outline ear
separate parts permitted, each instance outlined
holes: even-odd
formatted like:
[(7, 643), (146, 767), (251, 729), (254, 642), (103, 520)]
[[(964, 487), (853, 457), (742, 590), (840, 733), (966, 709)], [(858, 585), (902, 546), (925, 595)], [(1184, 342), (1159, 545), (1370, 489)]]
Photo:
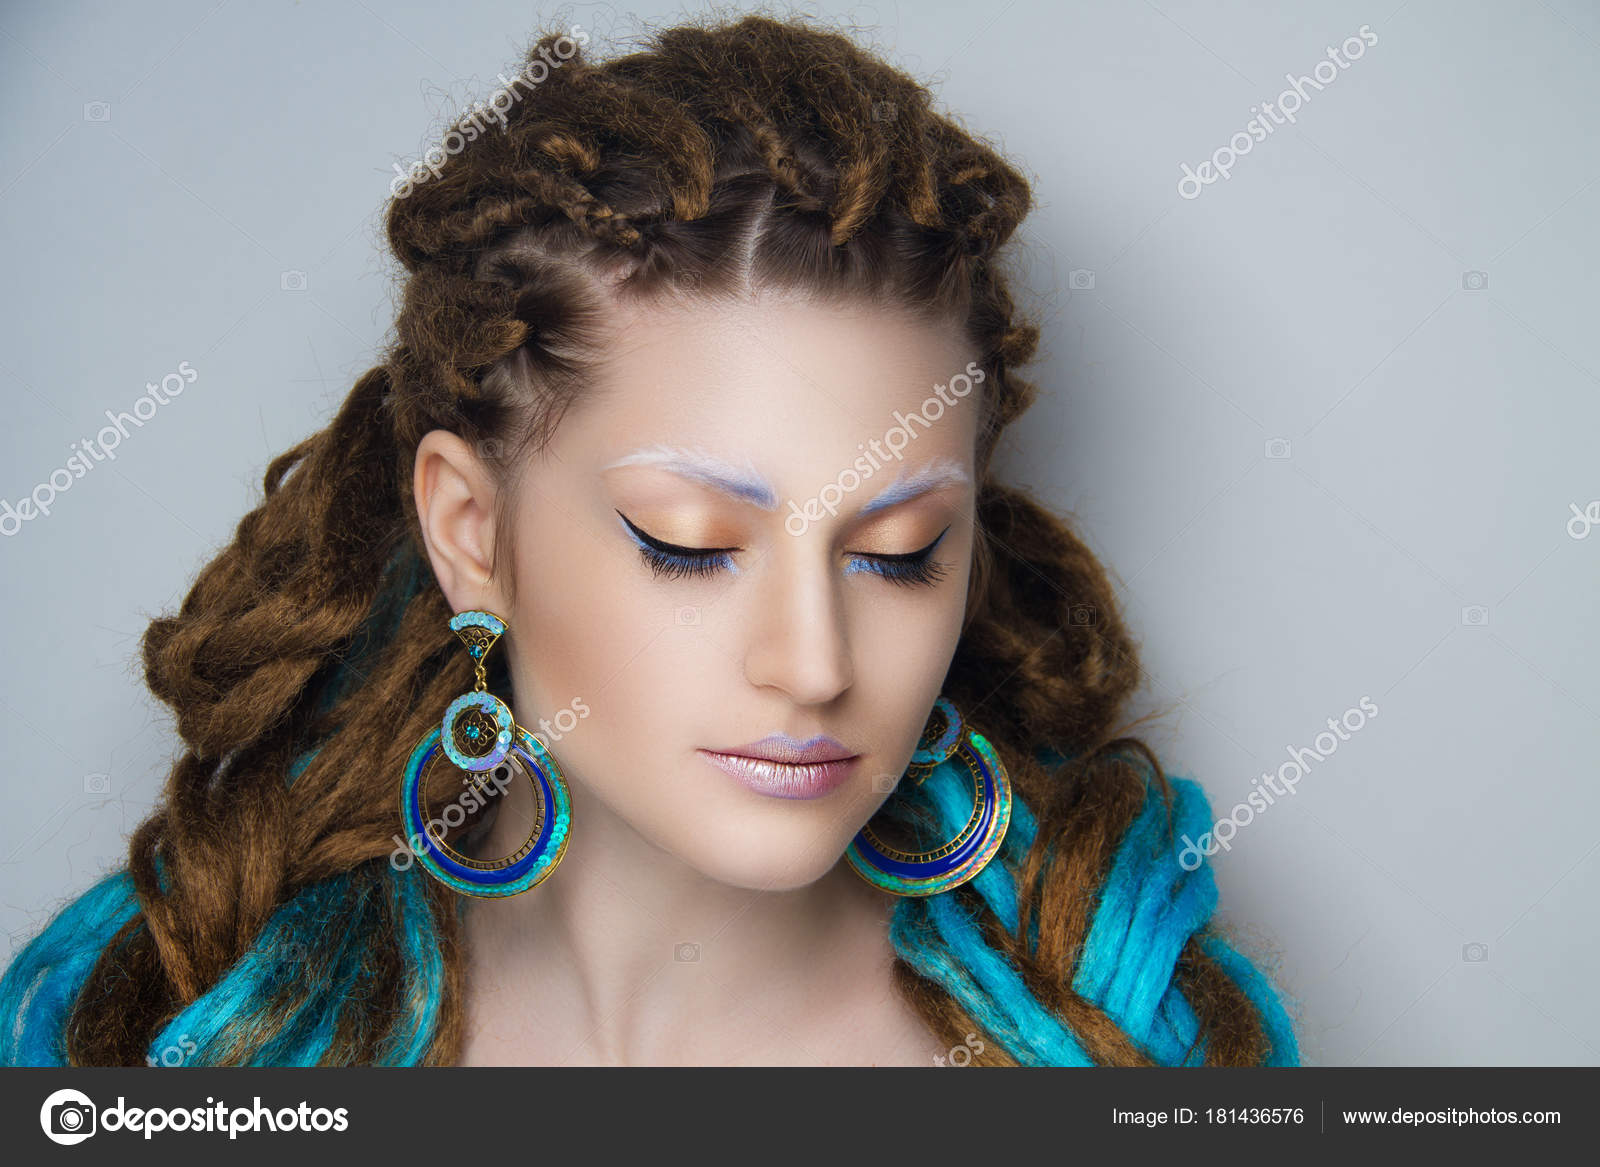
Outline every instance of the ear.
[(454, 611), (485, 610), (505, 612), (505, 595), (499, 580), (489, 581), (494, 548), (494, 507), (497, 489), (483, 462), (459, 435), (441, 429), (428, 432), (419, 442), (414, 461), (413, 494), (425, 547), (439, 585)]

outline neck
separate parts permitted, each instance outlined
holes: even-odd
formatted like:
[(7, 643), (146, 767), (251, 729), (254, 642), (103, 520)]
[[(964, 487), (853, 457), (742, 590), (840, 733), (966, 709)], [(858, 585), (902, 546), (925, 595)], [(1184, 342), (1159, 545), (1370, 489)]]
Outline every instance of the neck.
[[(811, 885), (774, 892), (721, 883), (649, 841), (568, 773), (574, 828), (560, 865), (541, 884), (518, 896), (471, 900), (467, 913), (469, 1016), (494, 1037), (496, 1059), (519, 1061), (518, 1046), (536, 1045), (540, 1063), (683, 1064), (727, 1058), (759, 1028), (763, 1047), (792, 1064), (827, 1060), (828, 1051), (808, 1048), (807, 1034), (822, 1000), (844, 1001), (887, 990), (891, 954), (886, 931), (894, 899), (864, 883), (841, 861)], [(508, 790), (478, 857), (507, 855), (525, 842), (537, 808), (528, 782), (520, 780)], [(519, 1015), (538, 1031), (518, 1033)]]

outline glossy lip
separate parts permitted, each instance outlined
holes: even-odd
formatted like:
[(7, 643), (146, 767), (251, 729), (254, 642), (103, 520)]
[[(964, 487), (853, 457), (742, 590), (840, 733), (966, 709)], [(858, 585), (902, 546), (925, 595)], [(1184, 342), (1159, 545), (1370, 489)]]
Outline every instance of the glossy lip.
[(824, 796), (847, 779), (858, 756), (824, 733), (802, 741), (781, 733), (775, 733), (755, 741), (721, 750), (699, 750), (708, 760), (752, 790), (768, 796), (790, 799), (810, 799)]
[(703, 749), (698, 751), (711, 763), (753, 791), (768, 796), (787, 799), (812, 799), (822, 797), (843, 783), (853, 771), (858, 760), (857, 755), (824, 761), (796, 764)]
[(827, 762), (852, 758), (854, 753), (832, 738), (822, 733), (802, 741), (781, 733), (774, 733), (760, 740), (709, 752), (797, 765)]

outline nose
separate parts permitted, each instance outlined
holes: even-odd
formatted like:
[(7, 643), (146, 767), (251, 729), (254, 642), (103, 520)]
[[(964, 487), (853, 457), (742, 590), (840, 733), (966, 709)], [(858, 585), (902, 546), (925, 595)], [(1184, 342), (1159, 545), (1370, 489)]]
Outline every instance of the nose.
[(746, 677), (754, 686), (779, 688), (798, 704), (815, 705), (830, 702), (854, 682), (846, 613), (837, 577), (818, 556), (799, 553), (795, 546), (776, 550), (764, 565), (757, 596), (752, 597), (753, 624), (745, 662)]

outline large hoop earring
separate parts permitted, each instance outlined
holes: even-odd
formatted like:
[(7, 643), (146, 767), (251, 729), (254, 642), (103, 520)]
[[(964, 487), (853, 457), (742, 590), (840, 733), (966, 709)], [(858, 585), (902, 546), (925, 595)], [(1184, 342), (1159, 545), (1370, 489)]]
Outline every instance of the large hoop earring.
[[(485, 658), (507, 627), (502, 619), (488, 611), (469, 611), (454, 615), (449, 624), (474, 660), (476, 672), (474, 689), (457, 697), (447, 709), (442, 722), (423, 735), (407, 760), (399, 802), (407, 849), (430, 875), (460, 893), (488, 899), (518, 894), (537, 885), (553, 871), (565, 853), (570, 819), (570, 794), (559, 763), (536, 737), (515, 723), (507, 705), (488, 692)], [(532, 783), (538, 804), (538, 816), (526, 842), (512, 854), (497, 860), (474, 860), (455, 851), (443, 841), (443, 827), (458, 826), (469, 812), (486, 802), (492, 785), (502, 796), (515, 777), (518, 770)], [(425, 821), (421, 795), (424, 775), (441, 754), (454, 766), (467, 772), (466, 789), (437, 819)]]
[(966, 727), (954, 705), (941, 695), (933, 710), (944, 718), (943, 730), (933, 735), (926, 728), (904, 776), (918, 786), (938, 767), (954, 759), (970, 773), (974, 789), (974, 808), (967, 823), (954, 839), (931, 851), (905, 853), (882, 842), (868, 824), (862, 827), (845, 853), (849, 864), (864, 880), (885, 891), (898, 896), (928, 896), (947, 891), (973, 878), (996, 855), (1009, 827), (1012, 798), (1010, 778), (995, 749), (981, 733)]

